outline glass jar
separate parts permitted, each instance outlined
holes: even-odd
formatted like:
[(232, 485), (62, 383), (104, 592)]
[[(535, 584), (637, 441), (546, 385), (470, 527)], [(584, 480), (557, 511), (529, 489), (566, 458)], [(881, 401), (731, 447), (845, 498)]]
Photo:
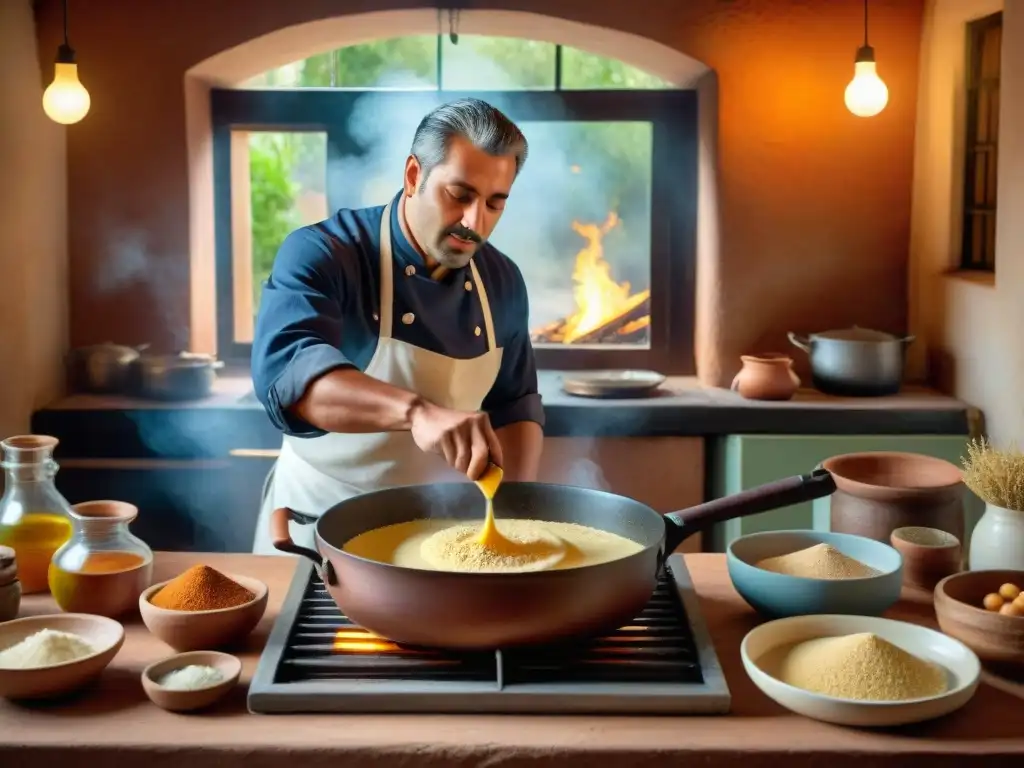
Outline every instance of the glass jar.
[(0, 502), (0, 544), (15, 550), (18, 577), (23, 593), (28, 594), (48, 591), (48, 569), (52, 556), (71, 536), (72, 528), (69, 502), (57, 491), (54, 481), (59, 466), (53, 459), (53, 452), (58, 443), (56, 438), (43, 435), (23, 435), (6, 438), (0, 444), (3, 454), (2, 466), (5, 473), (5, 487)]
[(151, 584), (153, 553), (147, 544), (130, 532), (129, 525), (138, 515), (138, 508), (126, 502), (104, 500), (79, 503), (70, 508), (74, 529), (71, 539), (54, 553), (49, 569), (49, 588), (59, 607), (66, 612), (87, 613), (115, 618), (137, 607), (139, 596)]

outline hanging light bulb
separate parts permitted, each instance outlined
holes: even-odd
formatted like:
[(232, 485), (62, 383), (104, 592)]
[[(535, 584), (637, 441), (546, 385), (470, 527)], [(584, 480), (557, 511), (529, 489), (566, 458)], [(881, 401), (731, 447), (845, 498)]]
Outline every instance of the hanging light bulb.
[(854, 77), (846, 87), (844, 97), (846, 106), (852, 114), (861, 117), (871, 117), (880, 113), (888, 103), (888, 88), (878, 75), (873, 46), (868, 45), (868, 0), (864, 0), (864, 44), (857, 50)]
[(845, 89), (845, 103), (850, 112), (859, 117), (871, 117), (880, 113), (887, 106), (888, 96), (888, 88), (877, 73), (873, 49), (869, 46), (863, 46), (858, 51), (855, 63), (855, 75)]
[(68, 25), (67, 0), (64, 0), (64, 42), (59, 46), (55, 64), (54, 79), (44, 91), (42, 102), (45, 113), (55, 122), (66, 125), (77, 123), (85, 117), (89, 110), (91, 103), (90, 95), (79, 79), (75, 53), (68, 43)]

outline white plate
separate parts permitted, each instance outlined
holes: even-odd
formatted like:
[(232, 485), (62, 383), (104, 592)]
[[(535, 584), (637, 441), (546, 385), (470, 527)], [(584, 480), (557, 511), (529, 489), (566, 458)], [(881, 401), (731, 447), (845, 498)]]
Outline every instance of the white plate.
[[(972, 698), (978, 685), (981, 669), (978, 657), (964, 644), (939, 632), (913, 624), (877, 617), (829, 614), (791, 617), (765, 623), (746, 634), (741, 645), (741, 656), (745, 670), (757, 687), (769, 697), (787, 709), (810, 718), (843, 725), (876, 727), (901, 725), (929, 720), (959, 709)], [(923, 659), (937, 663), (945, 668), (950, 678), (950, 687), (945, 693), (931, 697), (893, 702), (862, 701), (837, 698), (804, 690), (781, 682), (760, 666), (768, 652), (780, 647), (819, 637), (844, 635), (870, 632)]]

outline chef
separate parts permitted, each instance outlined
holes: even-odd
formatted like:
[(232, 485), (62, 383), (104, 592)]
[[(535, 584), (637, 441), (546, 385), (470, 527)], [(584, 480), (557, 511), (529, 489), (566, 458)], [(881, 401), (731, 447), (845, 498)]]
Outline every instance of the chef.
[[(271, 555), (269, 513), (282, 505), (316, 516), (342, 500), (381, 488), (478, 477), (490, 460), (502, 466), (508, 480), (535, 480), (542, 446), (544, 419), (528, 325), (528, 299), (522, 273), (513, 261), (488, 243), (527, 155), (527, 141), (517, 126), (493, 106), (476, 99), (463, 99), (439, 106), (423, 118), (415, 132), (400, 192), (384, 206), (338, 211), (327, 220), (293, 231), (282, 244), (262, 293), (252, 349), (252, 372), (256, 395), (283, 436), (282, 450), (266, 481), (253, 552)], [(295, 542), (313, 547), (312, 526), (292, 526)]]

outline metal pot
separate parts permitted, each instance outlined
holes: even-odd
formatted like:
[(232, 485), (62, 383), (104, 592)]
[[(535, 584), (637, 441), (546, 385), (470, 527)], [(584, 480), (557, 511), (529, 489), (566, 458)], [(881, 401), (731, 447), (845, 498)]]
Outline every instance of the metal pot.
[(901, 389), (907, 347), (915, 340), (914, 336), (899, 338), (888, 333), (855, 327), (812, 334), (805, 339), (790, 331), (788, 337), (792, 344), (808, 353), (810, 362), (813, 384), (822, 393), (844, 396), (879, 396), (895, 394)]
[(103, 394), (124, 393), (130, 388), (133, 364), (148, 345), (134, 347), (106, 342), (99, 344), (73, 349), (69, 354), (66, 362), (72, 391)]
[[(714, 523), (827, 496), (836, 489), (830, 473), (818, 469), (811, 474), (783, 479), (666, 516), (635, 500), (599, 490), (553, 484), (513, 482), (502, 484), (494, 501), (499, 517), (574, 523), (619, 534), (644, 545), (640, 552), (605, 562), (562, 569), (516, 573), (464, 573), (411, 568), (367, 559), (343, 550), (347, 541), (366, 531), (406, 521), (430, 517), (483, 522), (483, 496), (471, 482), (395, 487), (356, 496), (337, 504), (317, 518), (285, 508), (275, 509), (269, 522), (275, 549), (311, 558), (330, 595), (348, 618), (378, 635), (405, 645), (460, 649), (495, 649), (546, 643), (607, 632), (633, 619), (650, 599), (665, 559), (690, 535)], [(288, 521), (315, 525), (316, 551), (292, 542)]]
[(225, 364), (209, 355), (180, 352), (176, 354), (160, 355), (140, 355), (133, 365), (135, 370), (134, 376), (136, 393), (142, 397), (163, 400), (187, 400), (200, 399), (210, 394), (217, 375), (216, 371)]

